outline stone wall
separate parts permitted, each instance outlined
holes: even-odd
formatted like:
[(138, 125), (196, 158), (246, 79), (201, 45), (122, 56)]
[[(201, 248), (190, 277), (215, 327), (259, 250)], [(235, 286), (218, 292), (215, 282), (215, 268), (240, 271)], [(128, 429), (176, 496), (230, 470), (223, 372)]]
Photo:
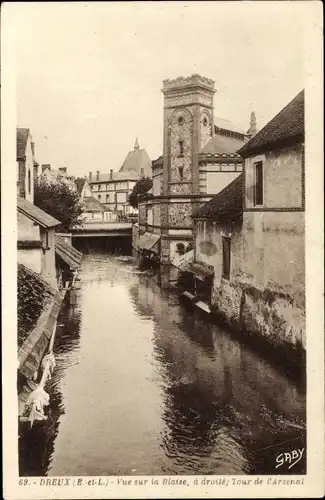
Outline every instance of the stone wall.
[(179, 202), (173, 202), (168, 206), (169, 214), (169, 227), (191, 227), (192, 223), (191, 214), (192, 206), (191, 208), (191, 203)]
[(154, 226), (160, 226), (161, 224), (161, 207), (160, 203), (154, 203), (153, 206), (153, 222)]
[[(242, 226), (223, 227), (212, 221), (196, 221), (195, 226), (195, 260), (214, 267), (214, 277), (211, 301), (213, 310), (227, 322), (241, 332), (249, 332), (265, 339), (273, 345), (305, 346), (305, 282), (304, 259), (304, 212), (299, 212), (246, 212)], [(222, 278), (222, 236), (231, 234), (230, 281)]]
[(221, 316), (228, 324), (244, 335), (248, 334), (252, 334), (262, 338), (274, 346), (288, 346), (306, 349), (305, 322), (305, 310), (295, 300), (291, 295), (285, 294), (273, 289), (260, 288), (237, 281), (232, 281), (222, 280), (221, 286), (213, 289), (212, 304), (213, 310), (216, 314)]

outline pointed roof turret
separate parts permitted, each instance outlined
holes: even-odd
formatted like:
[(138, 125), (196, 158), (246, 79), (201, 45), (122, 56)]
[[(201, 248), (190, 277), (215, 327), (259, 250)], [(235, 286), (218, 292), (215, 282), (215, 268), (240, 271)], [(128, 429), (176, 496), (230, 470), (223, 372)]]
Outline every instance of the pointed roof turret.
[(136, 138), (135, 145), (134, 144), (134, 149), (135, 151), (140, 149), (139, 146), (138, 138)]

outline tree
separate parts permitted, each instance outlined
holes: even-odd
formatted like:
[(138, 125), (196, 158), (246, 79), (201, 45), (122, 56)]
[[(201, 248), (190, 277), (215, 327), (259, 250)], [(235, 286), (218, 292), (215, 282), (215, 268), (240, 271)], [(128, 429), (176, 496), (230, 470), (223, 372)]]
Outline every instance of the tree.
[(148, 177), (143, 177), (138, 181), (136, 182), (130, 195), (129, 196), (128, 201), (130, 205), (134, 208), (138, 208), (138, 195), (147, 193), (152, 187), (153, 183), (152, 184), (152, 179)]
[(72, 227), (80, 225), (80, 217), (84, 210), (77, 192), (72, 190), (68, 185), (62, 182), (50, 183), (43, 180), (36, 187), (34, 194), (34, 204), (61, 222), (61, 226), (58, 226), (57, 230), (63, 232), (69, 232)]

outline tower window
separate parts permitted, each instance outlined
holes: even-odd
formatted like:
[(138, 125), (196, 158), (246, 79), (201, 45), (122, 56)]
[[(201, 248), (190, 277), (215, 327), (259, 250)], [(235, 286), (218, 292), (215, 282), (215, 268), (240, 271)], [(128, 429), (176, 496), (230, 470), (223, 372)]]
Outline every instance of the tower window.
[(263, 205), (263, 163), (264, 162), (260, 161), (254, 164), (254, 197), (253, 202), (254, 200), (254, 206), (261, 205)]
[(179, 141), (179, 154), (182, 158), (184, 155), (184, 141)]
[(180, 179), (182, 182), (183, 178), (183, 172), (184, 168), (185, 167), (182, 166), (178, 167)]

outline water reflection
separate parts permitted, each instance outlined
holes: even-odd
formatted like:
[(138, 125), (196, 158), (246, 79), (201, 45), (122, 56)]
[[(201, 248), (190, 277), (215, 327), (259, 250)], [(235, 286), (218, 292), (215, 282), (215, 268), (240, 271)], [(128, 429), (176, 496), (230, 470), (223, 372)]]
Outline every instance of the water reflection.
[[(305, 397), (293, 383), (280, 374), (263, 359), (215, 325), (203, 321), (201, 317), (181, 307), (177, 297), (162, 290), (147, 276), (138, 272), (132, 263), (97, 253), (91, 254), (84, 259), (80, 273), (80, 290), (75, 291), (68, 304), (61, 312), (55, 346), (57, 366), (49, 388), (51, 399), (48, 421), (32, 429), (21, 442), (20, 469), (22, 474), (33, 475), (196, 474), (221, 474), (274, 473), (275, 456), (282, 451), (290, 451), (290, 447), (305, 446)], [(303, 473), (306, 465), (303, 461), (290, 471), (284, 470), (277, 473)]]

